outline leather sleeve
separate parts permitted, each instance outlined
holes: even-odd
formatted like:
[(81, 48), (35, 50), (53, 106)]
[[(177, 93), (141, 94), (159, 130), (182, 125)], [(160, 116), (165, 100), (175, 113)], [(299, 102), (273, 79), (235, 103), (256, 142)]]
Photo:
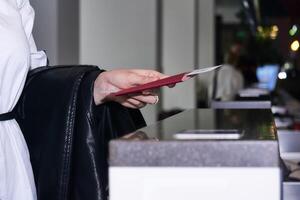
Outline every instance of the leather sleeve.
[(15, 109), (17, 117), (16, 118), (21, 128), (27, 143), (29, 149), (37, 190), (39, 200), (71, 200), (81, 199), (98, 200), (107, 199), (107, 173), (108, 169), (107, 156), (107, 148), (109, 140), (133, 131), (140, 127), (145, 126), (145, 123), (141, 114), (138, 110), (127, 109), (116, 103), (109, 103), (98, 106), (94, 105), (93, 94), (93, 84), (96, 78), (102, 71), (98, 67), (90, 66), (60, 66), (58, 67), (49, 67), (39, 68), (33, 71), (28, 77), (26, 85), (22, 95)]
[(117, 103), (112, 102), (103, 104), (99, 106), (95, 106), (93, 99), (89, 99), (90, 96), (86, 97), (86, 91), (89, 90), (92, 94), (93, 86), (93, 81), (97, 77), (97, 73), (91, 72), (83, 82), (79, 94), (78, 117), (76, 120), (76, 127), (74, 146), (73, 166), (71, 177), (72, 181), (71, 198), (73, 200), (98, 200), (107, 199), (108, 193), (108, 140), (122, 136), (146, 125), (144, 120), (139, 110), (129, 109), (124, 107)]

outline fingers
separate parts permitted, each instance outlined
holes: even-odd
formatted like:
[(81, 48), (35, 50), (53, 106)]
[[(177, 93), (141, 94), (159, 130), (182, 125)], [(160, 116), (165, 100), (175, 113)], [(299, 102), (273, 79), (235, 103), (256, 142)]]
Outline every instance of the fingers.
[(144, 95), (148, 95), (157, 96), (157, 94), (159, 91), (159, 89), (155, 88), (157, 89), (151, 89), (145, 90), (141, 92), (143, 96)]
[(133, 73), (128, 77), (129, 84), (131, 87), (134, 86), (141, 85), (154, 81), (159, 80), (159, 77), (155, 77), (145, 76)]
[(123, 106), (129, 108), (135, 109), (139, 109), (139, 108), (133, 105), (128, 102), (122, 102), (124, 103), (119, 103)]
[(151, 105), (157, 104), (159, 100), (158, 96), (143, 96), (141, 95), (139, 96), (132, 97), (126, 96), (110, 97), (109, 101), (114, 101), (126, 107), (136, 109), (140, 109), (144, 107), (148, 104), (153, 104)]
[(138, 109), (146, 106), (147, 103), (140, 101), (136, 99), (132, 98), (128, 96), (118, 96), (120, 97), (111, 96), (110, 99), (111, 100), (116, 102), (126, 107), (131, 108)]
[(154, 81), (168, 77), (168, 76), (161, 73), (153, 70), (149, 70), (133, 69), (134, 70), (130, 70), (131, 74), (131, 77), (129, 79), (132, 86), (137, 85), (146, 84), (146, 83)]
[(134, 105), (128, 102), (122, 102), (124, 103), (119, 103), (123, 106), (129, 108), (136, 109), (140, 109), (146, 106), (146, 104), (143, 104), (139, 106)]
[(158, 96), (156, 95), (150, 94), (152, 95), (130, 95), (132, 98), (141, 102), (148, 104), (156, 104), (158, 101)]
[(170, 88), (172, 88), (176, 86), (176, 84), (172, 84), (167, 86)]
[(134, 106), (138, 108), (140, 108), (144, 107), (147, 103), (143, 102), (133, 98), (128, 98), (126, 101)]

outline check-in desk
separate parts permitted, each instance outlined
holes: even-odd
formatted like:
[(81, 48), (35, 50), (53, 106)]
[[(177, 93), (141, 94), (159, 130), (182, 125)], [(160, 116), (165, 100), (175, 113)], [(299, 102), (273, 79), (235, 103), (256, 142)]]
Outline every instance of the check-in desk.
[(139, 130), (122, 138), (111, 141), (110, 145), (109, 164), (110, 200), (218, 200), (222, 199), (235, 200), (280, 200), (282, 193), (282, 182), (279, 158), (278, 142), (276, 138), (276, 130), (271, 111), (267, 109), (234, 110), (210, 109), (195, 109), (186, 111)]

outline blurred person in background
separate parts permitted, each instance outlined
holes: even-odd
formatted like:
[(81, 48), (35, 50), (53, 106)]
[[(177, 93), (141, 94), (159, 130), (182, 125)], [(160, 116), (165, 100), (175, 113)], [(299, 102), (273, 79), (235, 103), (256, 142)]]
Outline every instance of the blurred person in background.
[(234, 99), (236, 95), (239, 91), (240, 90), (244, 88), (244, 79), (239, 61), (243, 48), (242, 44), (237, 43), (237, 44), (232, 45), (227, 54), (223, 66), (216, 71), (215, 72), (213, 80), (213, 84), (211, 84), (208, 90), (210, 98), (213, 100), (229, 101), (234, 100)]

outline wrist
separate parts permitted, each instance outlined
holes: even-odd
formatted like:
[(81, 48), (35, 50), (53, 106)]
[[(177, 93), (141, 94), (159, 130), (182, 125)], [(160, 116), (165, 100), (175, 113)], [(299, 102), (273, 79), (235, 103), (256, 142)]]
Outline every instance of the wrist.
[(94, 83), (94, 92), (93, 90), (94, 97), (94, 101), (96, 105), (99, 105), (105, 102), (107, 97), (109, 94), (109, 93), (106, 88), (107, 84), (106, 75), (107, 72), (102, 72), (97, 78)]

